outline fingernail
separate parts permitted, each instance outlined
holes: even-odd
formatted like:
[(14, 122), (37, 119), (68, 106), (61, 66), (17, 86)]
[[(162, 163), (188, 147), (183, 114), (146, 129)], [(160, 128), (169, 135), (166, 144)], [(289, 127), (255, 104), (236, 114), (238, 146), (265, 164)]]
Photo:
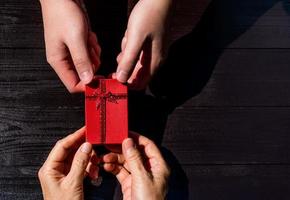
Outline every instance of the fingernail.
[(82, 80), (85, 84), (89, 84), (87, 83), (91, 82), (92, 78), (93, 78), (93, 74), (92, 73), (88, 71), (85, 71), (81, 73), (80, 76), (81, 82)]
[(116, 73), (114, 73), (111, 75), (112, 79), (116, 79)]
[(90, 152), (91, 154), (92, 149), (92, 145), (89, 143), (87, 142), (82, 145), (80, 151), (81, 149), (81, 152), (89, 154)]
[(119, 70), (119, 72), (118, 70), (116, 76), (118, 81), (125, 83), (127, 80), (127, 75), (128, 73), (127, 72), (123, 70)]
[(124, 146), (125, 150), (127, 155), (132, 155), (132, 153), (135, 149), (135, 146), (133, 140), (130, 138), (129, 138), (125, 141)]

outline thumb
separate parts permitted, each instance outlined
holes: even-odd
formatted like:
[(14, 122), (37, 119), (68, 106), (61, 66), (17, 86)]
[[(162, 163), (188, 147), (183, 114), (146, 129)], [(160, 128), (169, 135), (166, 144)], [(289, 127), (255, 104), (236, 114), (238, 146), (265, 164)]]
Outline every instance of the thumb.
[(140, 152), (137, 149), (132, 139), (130, 138), (128, 138), (123, 141), (122, 148), (125, 159), (128, 164), (129, 169), (133, 177), (136, 176), (142, 176), (144, 175), (146, 170), (145, 170)]
[(73, 159), (71, 169), (68, 175), (67, 176), (71, 181), (78, 184), (82, 184), (83, 180), (85, 176), (85, 171), (89, 162), (92, 150), (92, 145), (89, 143), (87, 142), (81, 145), (81, 146), (76, 153)]

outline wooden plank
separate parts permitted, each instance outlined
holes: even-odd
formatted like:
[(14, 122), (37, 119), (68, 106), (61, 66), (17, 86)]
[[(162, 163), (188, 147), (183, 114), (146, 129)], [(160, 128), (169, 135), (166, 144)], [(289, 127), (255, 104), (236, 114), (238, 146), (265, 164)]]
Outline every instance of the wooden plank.
[[(47, 156), (49, 151), (50, 151), (58, 139), (62, 138), (83, 126), (84, 122), (84, 114), (82, 108), (77, 108), (61, 106), (51, 109), (47, 108), (44, 106), (35, 106), (30, 108), (27, 107), (22, 109), (22, 108), (13, 107), (5, 109), (1, 108), (0, 115), (1, 122), (0, 125), (1, 128), (0, 133), (1, 137), (0, 142), (1, 149), (0, 154), (1, 169), (5, 167), (11, 167), (11, 171), (15, 166), (20, 172), (18, 173), (27, 173), (32, 176), (35, 176), (34, 171), (29, 171), (29, 168), (38, 168), (43, 163)], [(11, 174), (7, 172), (6, 176), (9, 177)], [(2, 179), (5, 175), (1, 175)]]
[(184, 166), (185, 171), (189, 179), (189, 199), (196, 199), (201, 200), (216, 199), (223, 200), (230, 199), (243, 200), (247, 199), (251, 200), (264, 199), (278, 199), (285, 200), (289, 198), (289, 175), (290, 173), (289, 166), (269, 166), (259, 165), (255, 166), (239, 165), (234, 166)]
[(163, 138), (163, 144), (172, 151), (174, 155), (178, 158), (181, 164), (210, 163), (220, 164), (253, 163), (285, 163), (289, 164), (289, 153), (288, 149), (290, 141), (289, 131), (289, 108), (276, 108), (278, 107), (260, 108), (255, 107), (251, 108), (236, 107), (238, 108), (200, 108), (192, 107), (189, 103), (177, 108), (169, 117)]
[[(43, 49), (25, 49), (9, 48), (7, 49), (0, 49), (0, 55), (1, 59), (0, 60), (0, 65), (5, 65), (4, 69), (2, 66), (1, 70), (10, 70), (10, 66), (11, 67), (15, 68), (15, 65), (20, 65), (19, 69), (23, 71), (25, 71), (27, 68), (22, 66), (24, 65), (29, 65), (33, 68), (37, 64), (40, 71), (42, 68), (47, 69), (49, 65), (47, 64), (45, 54), (45, 50)], [(47, 67), (43, 66), (38, 66), (41, 65), (47, 65)], [(28, 70), (32, 70), (28, 66)]]
[(174, 107), (179, 105), (188, 100), (192, 106), (216, 106), (220, 107), (225, 106), (289, 106), (290, 98), (289, 92), (290, 87), (289, 76), (290, 71), (288, 62), (290, 62), (288, 49), (271, 49), (273, 50), (257, 49), (252, 50), (246, 49), (230, 49), (218, 51), (198, 48), (199, 46), (195, 47), (195, 42), (187, 38), (173, 47), (165, 64), (151, 85), (151, 89), (155, 95), (168, 99), (170, 105)]

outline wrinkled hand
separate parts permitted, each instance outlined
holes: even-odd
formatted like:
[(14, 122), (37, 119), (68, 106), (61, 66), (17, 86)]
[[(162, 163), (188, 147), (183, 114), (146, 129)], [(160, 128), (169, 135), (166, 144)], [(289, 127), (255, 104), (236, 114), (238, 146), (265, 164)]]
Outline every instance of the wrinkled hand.
[(84, 90), (84, 85), (92, 81), (94, 73), (100, 65), (100, 47), (98, 43), (96, 35), (92, 32), (89, 29), (88, 21), (79, 1), (75, 0), (40, 0), (41, 4), (43, 17), (45, 38), (46, 52), (47, 60), (67, 88), (71, 92), (80, 92)]
[(172, 1), (173, 0), (140, 0), (135, 6), (130, 15), (126, 32), (123, 38), (121, 47), (122, 51), (117, 57), (118, 67), (116, 73), (112, 76), (121, 82), (126, 83), (134, 89), (144, 89), (159, 66), (164, 56), (164, 39), (168, 17)]
[(121, 185), (124, 200), (141, 200), (145, 199), (156, 200), (160, 200), (165, 199), (166, 194), (167, 190), (167, 183), (170, 171), (159, 150), (153, 142), (147, 138), (143, 136), (134, 134), (136, 145), (131, 138), (129, 138), (123, 141), (122, 148), (123, 154), (110, 153), (106, 155), (102, 158), (104, 163), (104, 169), (109, 172), (113, 173), (117, 178)]
[(59, 141), (57, 143), (50, 153), (47, 159), (43, 165), (40, 169), (38, 174), (40, 181), (44, 199), (47, 200), (64, 200), (68, 199), (73, 200), (83, 200), (83, 180), (86, 175), (89, 174), (91, 178), (97, 178), (98, 174), (98, 167), (91, 163), (97, 163), (93, 159), (97, 159), (95, 154), (92, 150), (92, 145), (88, 143), (83, 143), (85, 139), (85, 128), (82, 128), (74, 133)]

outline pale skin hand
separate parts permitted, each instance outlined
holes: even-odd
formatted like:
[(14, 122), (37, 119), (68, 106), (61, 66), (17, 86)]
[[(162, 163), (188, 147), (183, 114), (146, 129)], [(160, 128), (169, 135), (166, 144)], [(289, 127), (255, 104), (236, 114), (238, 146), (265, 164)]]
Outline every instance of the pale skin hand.
[(43, 165), (40, 169), (38, 173), (43, 193), (44, 200), (84, 200), (83, 191), (83, 180), (88, 173), (91, 178), (98, 178), (98, 167), (92, 163), (96, 163), (96, 154), (92, 150), (92, 145), (88, 143), (84, 143), (85, 137), (85, 128), (82, 128), (74, 133), (59, 141), (57, 143), (50, 153), (47, 159)]
[(100, 65), (100, 47), (95, 34), (89, 30), (88, 22), (85, 14), (79, 2), (75, 0), (40, 0), (41, 4), (43, 17), (45, 38), (46, 52), (48, 62), (58, 75), (66, 87), (71, 92), (80, 92), (84, 90), (84, 86), (90, 82), (93, 78), (94, 73)]
[[(122, 146), (122, 150), (123, 154), (110, 153), (106, 155), (102, 158), (104, 163), (104, 169), (109, 172), (113, 173), (117, 178), (121, 185), (124, 200), (148, 200), (146, 199), (155, 200), (160, 200), (165, 199), (167, 190), (167, 184), (170, 171), (159, 150), (153, 142), (146, 137), (135, 134), (134, 138), (136, 142), (135, 144), (131, 138), (124, 140)], [(140, 147), (142, 150), (138, 150)]]
[(118, 65), (117, 70), (113, 77), (123, 83), (128, 83), (131, 88), (136, 89), (144, 89), (158, 68), (164, 56), (164, 40), (168, 18), (172, 2), (172, 0), (140, 0), (135, 6), (130, 15), (126, 32), (123, 38), (121, 47), (122, 51), (117, 58)]

